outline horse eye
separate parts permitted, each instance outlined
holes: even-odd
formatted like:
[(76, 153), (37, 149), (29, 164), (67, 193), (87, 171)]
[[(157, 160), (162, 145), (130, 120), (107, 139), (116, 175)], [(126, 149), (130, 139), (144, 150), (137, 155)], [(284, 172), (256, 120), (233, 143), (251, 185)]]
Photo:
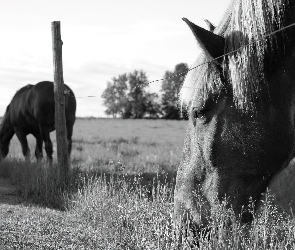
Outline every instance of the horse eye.
[(201, 119), (205, 118), (206, 112), (206, 110), (201, 110), (193, 109), (193, 118), (196, 119)]
[(205, 112), (203, 111), (197, 111), (196, 114), (196, 118), (200, 119), (205, 118)]

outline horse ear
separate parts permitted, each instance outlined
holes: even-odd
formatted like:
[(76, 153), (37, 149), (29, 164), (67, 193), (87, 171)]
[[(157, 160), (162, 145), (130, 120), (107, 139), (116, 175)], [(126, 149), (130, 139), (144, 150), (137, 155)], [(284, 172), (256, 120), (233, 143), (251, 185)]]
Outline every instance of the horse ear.
[(215, 27), (211, 22), (206, 19), (203, 21), (205, 21), (209, 29), (209, 31), (213, 32), (215, 28)]
[(213, 59), (218, 57), (217, 62), (218, 64), (222, 63), (223, 58), (222, 60), (221, 56), (224, 54), (225, 42), (225, 38), (214, 33), (210, 31), (204, 29), (196, 25), (185, 18), (181, 19), (186, 22), (190, 28), (193, 33), (199, 44), (206, 53), (208, 55)]

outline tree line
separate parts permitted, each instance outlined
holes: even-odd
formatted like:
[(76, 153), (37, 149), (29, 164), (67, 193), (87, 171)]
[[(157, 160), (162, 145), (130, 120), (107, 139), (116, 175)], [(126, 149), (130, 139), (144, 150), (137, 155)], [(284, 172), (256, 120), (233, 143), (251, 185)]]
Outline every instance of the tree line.
[(105, 113), (114, 117), (129, 118), (154, 118), (177, 119), (187, 119), (187, 115), (180, 111), (178, 96), (181, 87), (185, 77), (185, 73), (188, 69), (188, 65), (185, 63), (176, 64), (174, 71), (166, 71), (163, 78), (160, 91), (161, 95), (147, 91), (149, 81), (146, 74), (143, 70), (136, 70), (130, 73), (126, 73), (112, 78), (107, 84), (107, 86), (102, 95), (103, 103), (106, 107)]

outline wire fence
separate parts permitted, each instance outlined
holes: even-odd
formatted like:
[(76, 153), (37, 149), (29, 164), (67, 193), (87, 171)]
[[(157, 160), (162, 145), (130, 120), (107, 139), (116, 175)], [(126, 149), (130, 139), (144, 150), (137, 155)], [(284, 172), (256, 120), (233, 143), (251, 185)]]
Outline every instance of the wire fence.
[[(171, 76), (166, 78), (156, 79), (158, 80), (151, 81), (147, 84), (150, 84), (156, 82), (162, 81), (177, 77), (183, 75), (187, 74), (188, 72), (197, 68), (203, 65), (207, 64), (212, 63), (217, 60), (234, 53), (248, 46), (250, 46), (256, 43), (258, 43), (266, 40), (268, 37), (273, 35), (284, 30), (292, 27), (295, 26), (295, 23), (293, 23), (289, 25), (284, 27), (265, 35), (260, 39), (253, 41), (243, 46), (242, 46), (235, 50), (224, 54), (220, 56), (204, 62), (193, 67), (188, 69), (189, 70)], [(81, 96), (75, 97), (72, 93), (68, 92), (70, 93), (65, 93), (65, 95), (68, 95), (77, 99), (88, 98), (93, 98), (102, 97), (100, 96), (95, 96), (91, 95), (87, 96)], [(5, 117), (5, 113), (4, 115), (1, 122), (0, 127), (12, 127), (11, 125), (7, 125), (3, 124), (3, 118)], [(196, 89), (193, 87), (183, 87), (187, 88)], [(27, 123), (26, 125), (20, 126), (18, 127), (24, 127), (28, 125)], [(45, 113), (52, 111), (53, 110), (48, 110)]]
[[(206, 64), (212, 63), (215, 61), (224, 57), (232, 54), (248, 46), (250, 46), (256, 43), (262, 42), (263, 41), (267, 39), (268, 37), (273, 35), (284, 30), (292, 27), (295, 26), (295, 23), (293, 23), (289, 25), (284, 27), (265, 35), (260, 39), (253, 41), (243, 46), (242, 46), (235, 50), (224, 54), (220, 56), (204, 62), (188, 69), (188, 70), (168, 77), (155, 80), (148, 82), (148, 84), (155, 83), (153, 82), (158, 82), (174, 78), (180, 76), (185, 75), (190, 71), (195, 69)], [(87, 95), (89, 96), (79, 96), (75, 97), (78, 99), (87, 98), (97, 98), (102, 96)], [(189, 87), (183, 86), (186, 88), (196, 89), (193, 87)]]
[[(190, 71), (195, 69), (206, 64), (209, 64), (214, 62), (215, 61), (224, 57), (232, 54), (244, 48), (260, 42), (264, 41), (269, 37), (275, 34), (284, 30), (292, 27), (295, 26), (295, 22), (291, 24), (272, 32), (265, 35), (260, 39), (253, 41), (247, 44), (242, 46), (237, 49), (212, 59), (204, 62), (188, 69), (187, 71), (182, 72), (178, 74), (173, 75), (169, 77), (159, 79), (148, 82), (148, 84), (150, 84), (156, 82), (162, 81), (174, 78), (180, 76), (185, 75)], [(82, 96), (78, 97), (75, 98), (89, 98), (102, 97), (100, 96)], [(194, 87), (188, 87), (184, 86), (184, 88), (188, 88), (195, 89)]]

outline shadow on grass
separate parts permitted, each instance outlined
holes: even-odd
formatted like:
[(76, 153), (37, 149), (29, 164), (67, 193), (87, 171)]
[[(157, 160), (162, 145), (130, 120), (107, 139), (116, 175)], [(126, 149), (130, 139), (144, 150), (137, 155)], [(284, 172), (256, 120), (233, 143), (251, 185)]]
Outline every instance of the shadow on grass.
[(19, 175), (15, 174), (15, 170), (18, 168), (20, 169), (24, 169), (25, 167), (25, 162), (23, 162), (13, 159), (14, 160), (8, 159), (6, 159), (0, 163), (0, 204), (14, 205), (18, 205), (21, 204), (25, 206), (30, 206), (34, 205), (34, 203), (28, 196), (26, 200), (21, 194), (20, 189), (21, 189), (19, 185), (21, 180)]

